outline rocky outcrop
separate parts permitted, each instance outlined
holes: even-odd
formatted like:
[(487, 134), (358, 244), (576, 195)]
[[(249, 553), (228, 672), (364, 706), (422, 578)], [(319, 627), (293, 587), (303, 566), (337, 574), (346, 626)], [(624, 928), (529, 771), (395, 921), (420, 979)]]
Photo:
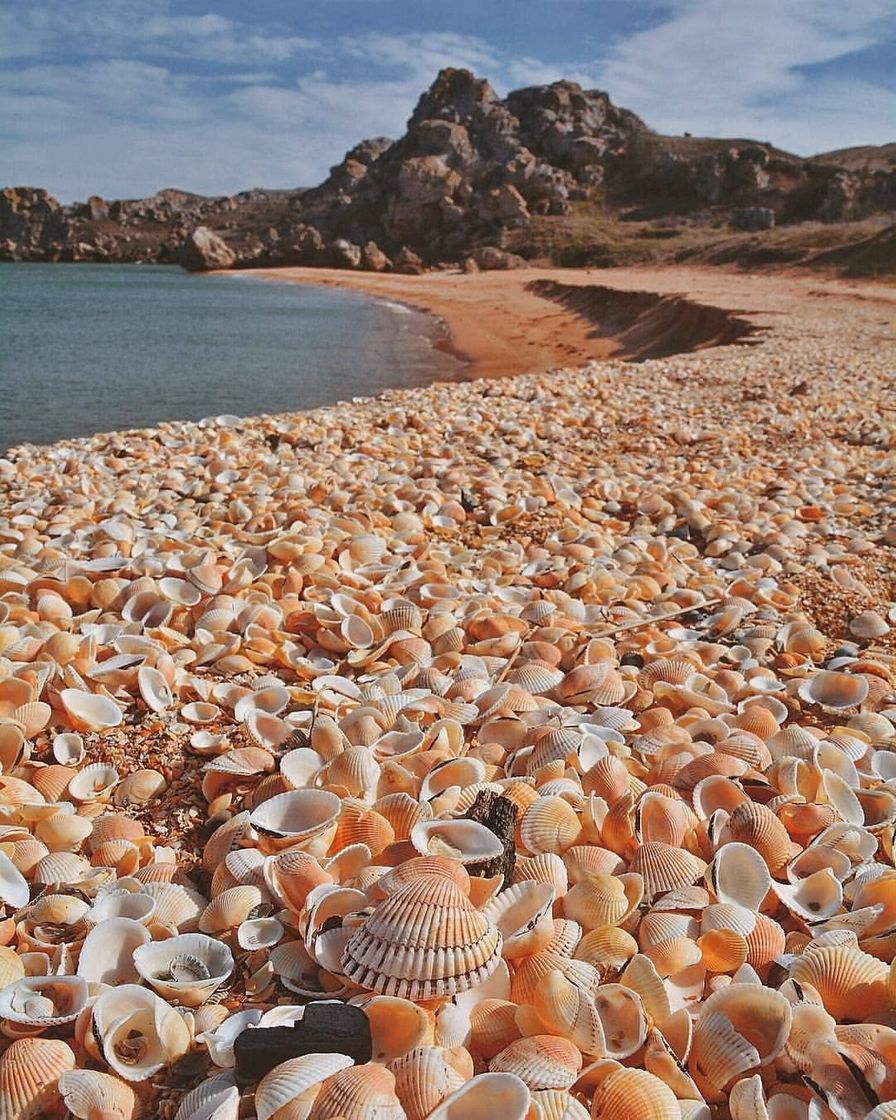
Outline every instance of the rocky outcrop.
[[(254, 189), (232, 196), (204, 197), (169, 188), (145, 199), (109, 201), (95, 194), (85, 202), (63, 207), (44, 190), (14, 187), (0, 193), (0, 260), (193, 261), (192, 268), (224, 267), (229, 255), (236, 266), (307, 265), (410, 272), (441, 265), (475, 264), (480, 251), (511, 252), (527, 259), (549, 256), (562, 263), (574, 263), (551, 232), (567, 223), (574, 233), (589, 222), (681, 222), (705, 229), (735, 227), (757, 231), (804, 220), (843, 222), (896, 211), (896, 165), (885, 149), (862, 148), (805, 160), (752, 140), (716, 140), (658, 135), (630, 111), (614, 105), (607, 93), (565, 81), (519, 89), (501, 100), (486, 80), (462, 69), (447, 68), (421, 96), (400, 139), (374, 138), (353, 146), (317, 188), (280, 191)], [(191, 241), (197, 228), (213, 230), (220, 243), (209, 251)], [(613, 263), (598, 254), (593, 263)]]
[(504, 271), (524, 267), (527, 262), (520, 256), (500, 249), (494, 246), (486, 246), (474, 251), (468, 259), (474, 263), (478, 271)]
[(236, 260), (236, 254), (222, 238), (206, 227), (200, 226), (191, 231), (179, 251), (178, 260), (187, 271), (205, 271), (231, 268)]

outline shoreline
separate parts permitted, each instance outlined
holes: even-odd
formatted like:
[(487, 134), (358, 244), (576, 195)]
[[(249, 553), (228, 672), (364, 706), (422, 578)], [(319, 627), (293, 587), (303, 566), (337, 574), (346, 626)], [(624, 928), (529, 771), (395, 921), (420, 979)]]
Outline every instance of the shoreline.
[[(683, 326), (676, 346), (676, 327), (689, 309), (692, 331), (710, 312), (747, 321), (756, 334), (749, 342), (772, 341), (780, 334), (804, 329), (805, 316), (826, 318), (845, 305), (864, 305), (873, 320), (875, 310), (896, 314), (896, 289), (874, 284), (797, 275), (769, 276), (702, 267), (677, 266), (606, 269), (529, 268), (502, 272), (434, 272), (413, 276), (301, 267), (235, 271), (274, 281), (343, 289), (402, 304), (444, 324), (448, 337), (443, 348), (464, 363), (470, 379), (542, 373), (550, 369), (580, 367), (591, 361), (635, 359), (685, 353), (726, 343), (689, 335)], [(653, 296), (669, 305), (662, 316), (633, 307), (629, 316), (608, 314), (606, 321), (568, 305), (578, 303), (574, 287), (635, 297)], [(562, 287), (571, 298), (555, 300), (531, 290), (534, 281)], [(657, 352), (654, 345), (665, 343), (670, 348)]]

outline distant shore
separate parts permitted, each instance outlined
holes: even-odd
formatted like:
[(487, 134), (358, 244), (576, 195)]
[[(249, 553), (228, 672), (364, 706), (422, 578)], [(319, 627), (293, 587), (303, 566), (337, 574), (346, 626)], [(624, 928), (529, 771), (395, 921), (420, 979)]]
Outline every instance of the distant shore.
[[(794, 275), (772, 276), (694, 267), (651, 267), (620, 269), (529, 269), (471, 274), (442, 271), (413, 276), (314, 268), (286, 267), (251, 271), (247, 274), (293, 283), (342, 288), (404, 303), (440, 318), (449, 332), (447, 345), (468, 364), (470, 377), (490, 377), (539, 372), (558, 367), (579, 367), (594, 359), (653, 357), (665, 347), (668, 353), (685, 352), (725, 343), (727, 319), (746, 320), (755, 331), (753, 342), (784, 329), (790, 316), (831, 315), (838, 304), (864, 304), (872, 320), (876, 311), (896, 312), (896, 292), (882, 285)], [(632, 294), (654, 293), (667, 301), (665, 309), (633, 303), (629, 312), (614, 305), (603, 313), (601, 301), (573, 292), (559, 301), (531, 289), (538, 280), (561, 290), (579, 288)]]

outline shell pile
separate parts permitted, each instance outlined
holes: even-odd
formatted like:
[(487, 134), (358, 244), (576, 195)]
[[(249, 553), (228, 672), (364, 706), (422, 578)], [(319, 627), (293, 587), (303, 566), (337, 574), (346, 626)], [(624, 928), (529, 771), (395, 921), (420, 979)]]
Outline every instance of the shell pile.
[[(723, 1117), (810, 1120), (896, 1117), (896, 697), (894, 689), (895, 434), (886, 395), (893, 351), (837, 328), (807, 342), (793, 325), (756, 349), (395, 393), (301, 416), (183, 423), (9, 453), (0, 476), (0, 1120), (57, 1117), (298, 1120), (627, 1120)], [(362, 1066), (335, 1052), (290, 1058), (246, 1091), (236, 1087), (234, 1043), (240, 1032), (296, 1022), (311, 1000), (347, 1000), (367, 1013), (374, 1059)], [(482, 873), (505, 853), (500, 836), (467, 814), (484, 791), (515, 809), (513, 875)]]

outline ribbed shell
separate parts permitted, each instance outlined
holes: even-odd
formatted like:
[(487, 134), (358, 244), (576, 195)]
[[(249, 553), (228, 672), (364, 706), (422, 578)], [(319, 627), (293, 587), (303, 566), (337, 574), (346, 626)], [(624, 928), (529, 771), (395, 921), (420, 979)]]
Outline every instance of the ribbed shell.
[(385, 994), (416, 1000), (437, 998), (462, 992), (483, 982), (497, 968), (502, 942), (500, 932), (475, 908), (457, 886), (448, 879), (427, 875), (410, 884), (384, 900), (348, 940), (342, 957), (343, 973), (360, 986)]
[(136, 1101), (134, 1092), (125, 1082), (111, 1075), (93, 1070), (77, 1069), (63, 1073), (59, 1081), (59, 1091), (68, 1110), (80, 1120), (90, 1120), (101, 1115), (104, 1120), (131, 1120), (135, 1109)]
[(52, 1111), (59, 1099), (58, 1082), (61, 1075), (75, 1066), (75, 1057), (71, 1050), (63, 1041), (27, 1038), (14, 1041), (0, 1059), (0, 1120), (33, 1120), (43, 1113)]
[(582, 1065), (582, 1055), (577, 1046), (569, 1040), (548, 1034), (542, 1034), (518, 1039), (511, 1043), (489, 1062), (489, 1071), (516, 1074), (531, 1090), (548, 1089), (567, 1089), (573, 1084)]
[(396, 1094), (394, 1076), (387, 1068), (371, 1064), (345, 1068), (324, 1082), (308, 1116), (308, 1120), (388, 1120), (406, 1120), (406, 1114)]
[(443, 1099), (459, 1089), (465, 1082), (465, 1078), (448, 1059), (449, 1052), (440, 1047), (420, 1046), (389, 1063), (388, 1068), (395, 1076), (395, 1090), (409, 1120), (424, 1120)]
[(706, 864), (703, 860), (687, 851), (658, 841), (641, 844), (630, 866), (630, 872), (641, 875), (644, 881), (644, 894), (646, 899), (652, 900), (658, 895), (674, 889), (695, 883), (705, 872)]
[(847, 1019), (866, 1019), (883, 1011), (887, 1002), (886, 984), (889, 973), (887, 965), (861, 950), (844, 945), (809, 947), (794, 963), (791, 969), (791, 978), (802, 984), (809, 984), (817, 991), (826, 1009), (838, 1022)]
[(595, 1091), (592, 1103), (592, 1116), (598, 1120), (662, 1120), (680, 1120), (681, 1115), (675, 1095), (665, 1083), (655, 1076), (643, 1070), (635, 1069), (618, 1069), (605, 1078)]
[(351, 1059), (344, 1055), (331, 1053), (311, 1054), (288, 1060), (276, 1066), (261, 1079), (255, 1093), (255, 1109), (257, 1120), (269, 1120), (275, 1113), (304, 1092), (351, 1065)]

